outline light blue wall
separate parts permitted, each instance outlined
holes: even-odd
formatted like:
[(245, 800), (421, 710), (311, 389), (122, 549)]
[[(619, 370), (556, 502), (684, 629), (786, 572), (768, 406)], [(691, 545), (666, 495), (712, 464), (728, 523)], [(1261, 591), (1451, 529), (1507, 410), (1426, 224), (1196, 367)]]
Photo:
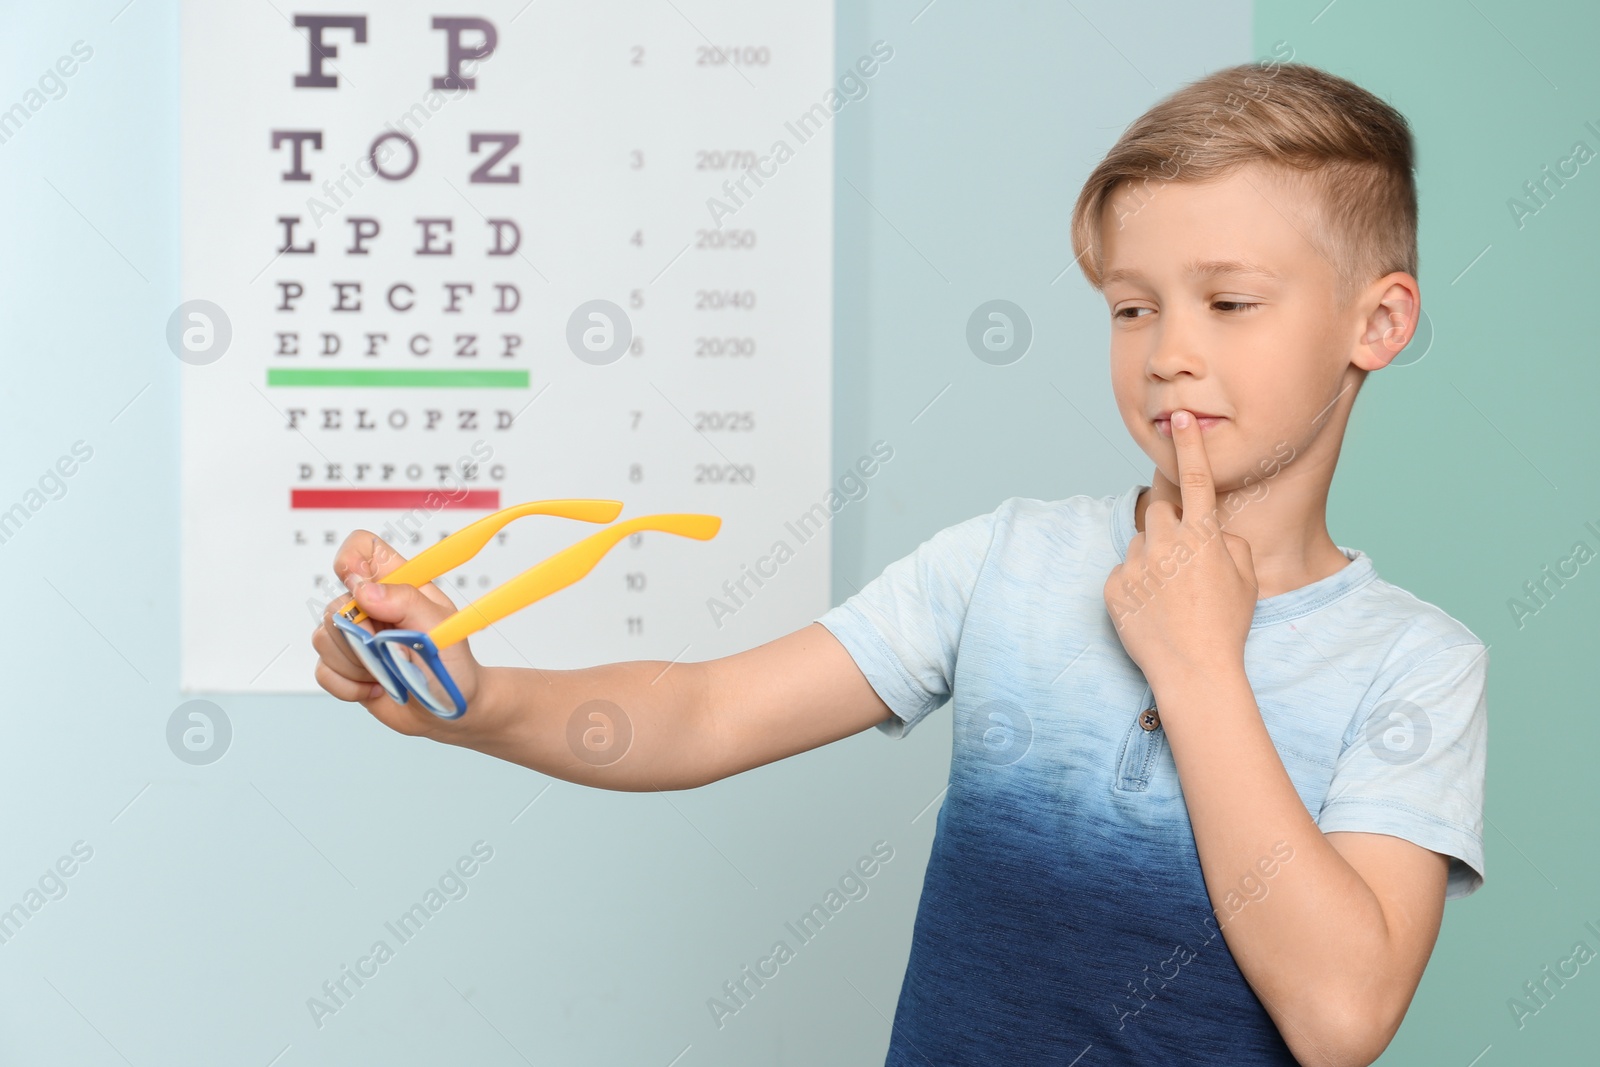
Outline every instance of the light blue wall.
[[(949, 753), (947, 715), (895, 744), (873, 732), (694, 792), (649, 796), (586, 790), (477, 755), (402, 739), (332, 698), (220, 697), (235, 730), (226, 758), (206, 768), (181, 764), (164, 740), (177, 697), (177, 366), (162, 338), (178, 289), (177, 11), (171, 0), (5, 6), (0, 105), (8, 105), (79, 38), (95, 55), (0, 151), (8, 236), (0, 257), (0, 508), (16, 500), (79, 439), (94, 455), (0, 552), (4, 668), (13, 680), (4, 715), (0, 908), (19, 898), (80, 839), (94, 855), (0, 952), (0, 1063), (380, 1063), (656, 1063), (705, 1064), (881, 1063)], [(1267, 53), (1272, 40), (1388, 94), (1417, 124), (1423, 150), (1424, 296), (1441, 338), (1425, 363), (1365, 388), (1332, 502), (1335, 539), (1368, 550), (1384, 575), (1460, 616), (1493, 647), (1490, 888), (1450, 910), (1439, 952), (1391, 1062), (1466, 1062), (1488, 1043), (1530, 1042), (1492, 1063), (1549, 1062), (1541, 1053), (1573, 1050), (1597, 992), (1578, 987), (1520, 1034), (1506, 1032), (1504, 1000), (1599, 916), (1593, 849), (1571, 837), (1570, 820), (1593, 822), (1595, 588), (1581, 580), (1523, 633), (1507, 633), (1503, 602), (1595, 519), (1595, 431), (1580, 421), (1596, 391), (1592, 317), (1597, 193), (1580, 182), (1526, 233), (1506, 232), (1503, 200), (1600, 113), (1592, 65), (1593, 18), (1549, 3), (1486, 11), (1562, 84), (1551, 94), (1472, 9), (1379, 32), (1400, 17), (1374, 3), (1269, 4), (1252, 32), (1249, 4), (1087, 5), (841, 4), (837, 57), (843, 67), (884, 38), (897, 55), (838, 121), (835, 460), (853, 458), (882, 436), (897, 454), (835, 525), (836, 601), (936, 530), (1016, 495), (1109, 494), (1151, 474), (1110, 401), (1103, 304), (1069, 265), (1068, 214), (1082, 178), (1123, 126), (1159, 96), (1211, 69)], [(704, 1004), (881, 839), (896, 857), (724, 1030), (715, 1029)], [(318, 1031), (304, 1004), (479, 839), (495, 852), (454, 901)], [(981, 364), (964, 345), (967, 314), (994, 297), (1019, 303), (1036, 329), (1031, 352), (1008, 368)], [(247, 558), (217, 598), (216, 626), (285, 591), (255, 586)], [(1496, 248), (1453, 290), (1448, 278), (1488, 242)], [(1481, 1032), (1450, 1018), (1466, 1006)]]

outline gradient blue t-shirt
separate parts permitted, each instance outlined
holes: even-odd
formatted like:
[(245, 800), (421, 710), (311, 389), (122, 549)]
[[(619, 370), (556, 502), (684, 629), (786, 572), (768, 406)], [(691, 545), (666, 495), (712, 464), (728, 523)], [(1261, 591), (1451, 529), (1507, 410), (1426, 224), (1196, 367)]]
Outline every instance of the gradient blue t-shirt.
[[(894, 715), (877, 727), (896, 738), (949, 701), (954, 719), (951, 768), (916, 917), (909, 961), (895, 1015), (887, 1065), (1026, 1064), (1295, 1064), (1294, 1059), (1228, 950), (1205, 886), (1180, 785), (1149, 684), (1122, 646), (1104, 600), (1105, 581), (1133, 538), (1137, 484), (1115, 497), (1008, 498), (995, 510), (941, 530), (819, 620), (839, 639)], [(1379, 577), (1368, 555), (1339, 546), (1350, 562), (1340, 571), (1303, 587), (1257, 601), (1245, 652), (1246, 672), (1268, 731), (1302, 801), (1321, 830), (1392, 834), (1450, 857), (1447, 898), (1466, 896), (1481, 885), (1487, 648), (1460, 621)], [(1239, 904), (1271, 893), (1270, 875), (1241, 881)], [(1272, 875), (1294, 862), (1281, 855), (1261, 857)]]

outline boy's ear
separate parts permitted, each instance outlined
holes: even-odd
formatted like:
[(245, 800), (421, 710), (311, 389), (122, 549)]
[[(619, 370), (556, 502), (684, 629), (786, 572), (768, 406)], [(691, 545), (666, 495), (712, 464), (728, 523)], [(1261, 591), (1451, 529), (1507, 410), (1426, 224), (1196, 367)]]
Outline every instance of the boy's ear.
[(1362, 309), (1361, 330), (1351, 361), (1361, 369), (1369, 371), (1387, 367), (1406, 346), (1415, 334), (1420, 316), (1420, 296), (1416, 279), (1406, 272), (1394, 272), (1375, 282), (1366, 290), (1357, 306)]

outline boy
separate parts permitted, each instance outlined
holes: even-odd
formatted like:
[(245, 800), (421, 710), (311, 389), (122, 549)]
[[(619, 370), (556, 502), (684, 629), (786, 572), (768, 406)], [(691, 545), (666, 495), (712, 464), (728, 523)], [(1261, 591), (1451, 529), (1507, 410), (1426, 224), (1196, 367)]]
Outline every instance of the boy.
[[(1379, 578), (1369, 557), (1329, 539), (1324, 506), (1350, 410), (1367, 372), (1387, 365), (1411, 339), (1419, 312), (1412, 136), (1402, 115), (1353, 84), (1306, 65), (1273, 62), (1218, 71), (1161, 101), (1128, 129), (1086, 181), (1072, 219), (1078, 262), (1110, 308), (1113, 393), (1130, 433), (1156, 466), (1151, 480), (1112, 497), (1008, 498), (994, 511), (941, 530), (813, 624), (749, 651), (702, 663), (618, 663), (569, 672), (477, 667), (463, 643), (445, 653), (473, 711), (454, 723), (388, 700), (326, 625), (315, 634), (319, 683), (400, 731), (467, 746), (570, 781), (623, 790), (690, 788), (876, 727), (896, 738), (949, 700), (954, 718), (954, 750), (888, 1051), (888, 1064), (1370, 1064), (1402, 1020), (1438, 934), (1444, 901), (1481, 885), (1486, 648), (1460, 621)], [(401, 558), (365, 531), (342, 546), (334, 568), (374, 620), (425, 630), (451, 609), (438, 589), (373, 583)], [(634, 730), (627, 757), (600, 768), (575, 757), (564, 736), (570, 711), (595, 698), (625, 708)]]

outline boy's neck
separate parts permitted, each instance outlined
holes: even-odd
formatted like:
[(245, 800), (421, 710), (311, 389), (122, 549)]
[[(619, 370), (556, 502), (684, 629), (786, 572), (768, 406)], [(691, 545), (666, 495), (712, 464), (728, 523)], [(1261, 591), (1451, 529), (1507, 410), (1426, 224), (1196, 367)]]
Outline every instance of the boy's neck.
[[(1258, 490), (1217, 492), (1218, 513), (1222, 529), (1249, 542), (1260, 600), (1291, 591), (1336, 573), (1350, 562), (1327, 533), (1325, 518), (1327, 484), (1316, 478), (1312, 484), (1298, 484), (1302, 479), (1289, 479), (1285, 470), (1263, 496)], [(1157, 470), (1153, 473), (1151, 487), (1140, 492), (1133, 511), (1136, 530), (1144, 533), (1146, 508), (1154, 500), (1169, 500), (1181, 514), (1181, 489)]]

